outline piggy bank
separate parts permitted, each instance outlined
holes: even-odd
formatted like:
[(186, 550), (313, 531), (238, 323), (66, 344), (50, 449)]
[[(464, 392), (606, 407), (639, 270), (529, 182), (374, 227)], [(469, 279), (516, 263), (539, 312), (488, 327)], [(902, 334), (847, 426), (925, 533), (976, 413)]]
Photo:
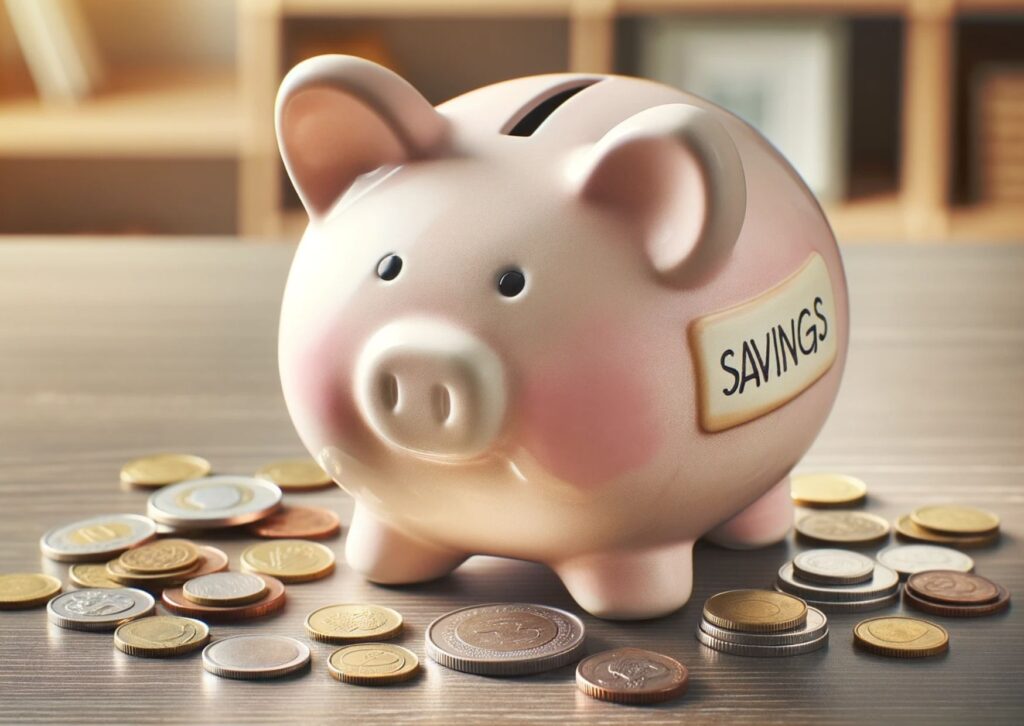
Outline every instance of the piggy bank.
[(434, 107), (405, 80), (385, 68), (351, 56), (323, 56), (304, 61), (285, 77), (277, 97), (276, 128), (283, 161), (310, 219), (289, 273), (280, 321), (279, 365), (287, 407), (305, 447), (356, 501), (345, 550), (349, 565), (374, 583), (414, 583), (444, 576), (474, 553), (537, 561), (552, 568), (581, 607), (599, 617), (631, 620), (664, 615), (684, 605), (692, 592), (692, 544), (700, 537), (741, 550), (782, 540), (793, 522), (788, 476), (826, 421), (841, 378), (848, 342), (847, 292), (839, 251), (822, 210), (796, 172), (766, 140), (740, 119), (698, 97), (646, 80), (606, 75), (560, 74), (515, 79), (476, 90)]

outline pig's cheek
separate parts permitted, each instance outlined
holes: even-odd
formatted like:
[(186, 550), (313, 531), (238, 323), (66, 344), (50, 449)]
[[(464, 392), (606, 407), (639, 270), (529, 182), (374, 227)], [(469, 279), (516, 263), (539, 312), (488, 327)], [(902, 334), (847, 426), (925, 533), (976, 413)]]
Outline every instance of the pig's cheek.
[(546, 372), (524, 382), (521, 430), (523, 444), (543, 467), (562, 480), (580, 488), (596, 487), (647, 464), (657, 451), (659, 435), (650, 396), (641, 381), (618, 366), (597, 363)]
[(330, 335), (312, 347), (301, 356), (295, 370), (297, 378), (296, 384), (304, 407), (311, 418), (320, 438), (334, 445), (338, 445), (351, 438), (359, 428), (359, 420), (352, 396), (351, 365), (344, 355), (339, 356), (339, 348)]

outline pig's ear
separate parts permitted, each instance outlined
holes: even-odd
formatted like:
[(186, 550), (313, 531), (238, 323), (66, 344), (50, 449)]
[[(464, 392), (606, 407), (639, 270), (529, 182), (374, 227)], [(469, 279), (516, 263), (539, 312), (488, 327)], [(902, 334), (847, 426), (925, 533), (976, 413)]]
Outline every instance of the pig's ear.
[(386, 165), (393, 165), (434, 155), (447, 138), (447, 122), (418, 91), (402, 78), (384, 67), (356, 57), (327, 54), (304, 61), (292, 69), (283, 80), (276, 100), (276, 130), (281, 155), (294, 186), (311, 217), (324, 214), (358, 176)]
[(683, 286), (701, 284), (729, 257), (743, 223), (746, 205), (746, 184), (741, 158), (727, 131), (708, 111), (686, 104), (670, 104), (646, 109), (615, 126), (570, 168), (578, 193), (589, 203), (608, 207), (639, 225), (646, 254), (656, 272), (670, 284)]

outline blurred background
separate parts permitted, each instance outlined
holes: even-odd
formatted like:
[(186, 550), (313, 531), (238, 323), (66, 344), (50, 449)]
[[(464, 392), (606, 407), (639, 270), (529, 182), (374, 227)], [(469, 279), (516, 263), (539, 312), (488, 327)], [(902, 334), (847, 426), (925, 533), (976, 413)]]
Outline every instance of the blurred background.
[(1024, 0), (0, 0), (0, 234), (223, 235), (296, 241), (306, 221), (278, 160), (272, 126), (273, 95), (284, 72), (305, 57), (332, 52), (359, 55), (390, 66), (437, 103), (484, 84), (524, 75), (558, 71), (613, 72), (654, 78), (713, 99), (754, 124), (787, 155), (822, 200), (841, 241), (1024, 241)]

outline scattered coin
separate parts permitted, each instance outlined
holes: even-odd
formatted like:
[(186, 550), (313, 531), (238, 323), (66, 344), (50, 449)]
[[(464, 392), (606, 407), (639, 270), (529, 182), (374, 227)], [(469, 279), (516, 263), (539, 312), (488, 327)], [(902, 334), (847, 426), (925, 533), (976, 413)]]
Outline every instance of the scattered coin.
[(982, 535), (990, 533), (998, 529), (1000, 522), (998, 516), (986, 511), (971, 507), (959, 505), (932, 505), (918, 508), (909, 515), (914, 523), (931, 531), (949, 535)]
[(259, 478), (265, 479), (288, 491), (301, 491), (329, 487), (335, 485), (332, 479), (313, 459), (290, 459), (271, 463), (260, 469), (255, 475)]
[(904, 602), (915, 609), (932, 614), (950, 617), (977, 617), (991, 615), (1004, 611), (1009, 606), (1010, 598), (1009, 591), (1001, 585), (997, 585), (998, 593), (994, 600), (982, 603), (956, 605), (946, 604), (926, 599), (918, 595), (908, 587), (904, 591)]
[(434, 620), (426, 630), (426, 650), (428, 657), (446, 667), (465, 672), (494, 676), (513, 676), (537, 673), (556, 668), (578, 660), (583, 650), (585, 635), (584, 624), (573, 614), (554, 608), (533, 604), (508, 603), (467, 607), (450, 612)]
[(403, 626), (403, 617), (393, 609), (370, 604), (336, 604), (320, 608), (310, 613), (305, 622), (306, 631), (311, 638), (319, 641), (331, 643), (342, 643), (356, 641), (374, 641), (390, 639), (401, 633)]
[(814, 549), (799, 553), (792, 561), (794, 575), (800, 579), (823, 584), (840, 585), (861, 583), (871, 580), (875, 565), (871, 559), (861, 554), (847, 550), (837, 549)]
[(878, 562), (897, 571), (902, 577), (926, 570), (952, 570), (967, 572), (973, 571), (974, 561), (969, 556), (950, 548), (924, 544), (912, 544), (908, 545), (894, 545), (880, 551), (877, 555)]
[(194, 543), (181, 539), (164, 539), (125, 551), (118, 559), (120, 565), (130, 571), (143, 574), (160, 574), (179, 571), (197, 566), (200, 558), (200, 554)]
[(810, 598), (816, 601), (837, 602), (863, 601), (883, 597), (896, 591), (899, 586), (899, 577), (896, 572), (882, 565), (874, 566), (872, 577), (870, 581), (849, 585), (823, 585), (800, 580), (795, 577), (793, 563), (786, 563), (778, 570), (777, 584), (780, 590), (804, 599)]
[(854, 628), (855, 643), (860, 647), (871, 652), (882, 655), (905, 658), (924, 657), (941, 654), (948, 649), (948, 634), (941, 626), (922, 619), (899, 616), (888, 616), (861, 621)]
[(767, 633), (749, 633), (722, 628), (702, 619), (699, 628), (717, 640), (744, 645), (775, 646), (798, 644), (817, 640), (827, 632), (827, 617), (820, 609), (808, 606), (807, 611), (807, 617), (804, 625), (790, 630)]
[(198, 620), (175, 616), (150, 616), (131, 621), (118, 627), (114, 635), (114, 642), (117, 649), (129, 655), (144, 657), (169, 657), (184, 654), (199, 649), (209, 641), (210, 635), (208, 625)]
[(86, 589), (70, 591), (54, 598), (47, 604), (48, 620), (59, 627), (78, 630), (113, 630), (118, 626), (131, 620), (151, 614), (156, 606), (152, 596), (142, 590), (127, 588), (116, 589)]
[(270, 515), (280, 506), (281, 490), (274, 484), (261, 479), (239, 476), (222, 475), (174, 484), (157, 490), (150, 497), (147, 504), (147, 513), (155, 521), (166, 525), (188, 529), (220, 528), (248, 524)]
[(999, 586), (990, 580), (975, 574), (949, 570), (934, 570), (921, 572), (913, 575), (907, 580), (907, 588), (926, 600), (953, 605), (971, 605), (992, 602), (999, 597)]
[(37, 573), (14, 573), (12, 574), (0, 574), (0, 609), (26, 609), (45, 604), (53, 597), (62, 591), (62, 583), (56, 578), (48, 575)]
[(907, 539), (964, 548), (981, 547), (989, 545), (996, 541), (999, 536), (999, 529), (995, 530), (987, 534), (979, 535), (946, 535), (927, 529), (916, 524), (909, 515), (903, 515), (897, 519), (895, 526), (897, 533), (902, 537)]
[(703, 630), (697, 629), (697, 638), (702, 644), (717, 651), (737, 655), (752, 657), (783, 657), (799, 655), (815, 651), (827, 644), (828, 640), (828, 631), (813, 640), (801, 643), (784, 645), (761, 645), (741, 644), (718, 639), (710, 635)]
[(580, 691), (598, 700), (627, 704), (649, 704), (667, 701), (680, 696), (686, 692), (689, 682), (689, 671), (683, 664), (673, 658), (652, 651), (630, 647), (625, 647), (594, 654), (582, 660), (576, 668), (576, 683)]
[(375, 643), (351, 645), (339, 649), (332, 653), (328, 661), (328, 670), (333, 677), (342, 682), (364, 685), (382, 685), (409, 680), (419, 672), (419, 660), (412, 651), (396, 645)]
[(817, 473), (800, 475), (791, 477), (791, 492), (794, 503), (808, 507), (824, 507), (845, 506), (858, 503), (866, 497), (867, 485), (860, 479), (846, 475), (830, 473)]
[(249, 531), (256, 536), (267, 538), (325, 539), (337, 535), (340, 530), (340, 520), (334, 512), (321, 507), (285, 506), (265, 519), (249, 526)]
[(291, 637), (276, 635), (236, 635), (213, 642), (203, 650), (202, 659), (204, 669), (220, 677), (251, 680), (278, 678), (308, 667), (311, 656), (308, 646)]
[(183, 481), (197, 479), (207, 476), (212, 468), (207, 460), (197, 456), (185, 454), (165, 453), (142, 457), (129, 462), (122, 467), (120, 477), (123, 483), (136, 487), (159, 487)]
[(803, 601), (796, 597), (784, 593), (755, 589), (742, 589), (718, 593), (707, 600), (704, 605), (703, 616), (705, 620), (720, 627), (754, 633), (785, 630), (803, 625), (806, 620), (806, 607)]
[(888, 522), (877, 515), (855, 511), (832, 511), (809, 514), (798, 521), (795, 526), (798, 533), (804, 537), (817, 541), (835, 543), (854, 544), (871, 543), (886, 537), (890, 528)]
[(263, 598), (267, 591), (267, 583), (257, 575), (245, 573), (221, 572), (201, 576), (186, 581), (182, 587), (182, 594), (187, 600), (200, 605), (219, 607), (242, 605), (254, 602)]
[(272, 577), (258, 575), (265, 582), (267, 589), (265, 594), (260, 600), (242, 605), (221, 607), (202, 605), (190, 601), (184, 595), (181, 587), (163, 589), (161, 596), (162, 605), (174, 614), (200, 618), (207, 621), (233, 622), (267, 616), (281, 609), (286, 601), (285, 587), (280, 581)]
[(44, 534), (40, 541), (41, 552), (47, 557), (56, 561), (69, 562), (103, 561), (154, 538), (156, 533), (154, 522), (146, 517), (132, 514), (113, 514), (93, 517), (58, 527)]
[(105, 564), (93, 563), (74, 563), (69, 569), (69, 577), (74, 585), (79, 588), (119, 588), (123, 586), (120, 582), (116, 581), (108, 574)]
[(333, 552), (322, 544), (296, 539), (292, 540), (276, 540), (253, 545), (244, 550), (241, 556), (241, 566), (246, 571), (273, 576), (286, 583), (303, 582), (322, 578), (333, 572), (335, 565), (335, 557)]

